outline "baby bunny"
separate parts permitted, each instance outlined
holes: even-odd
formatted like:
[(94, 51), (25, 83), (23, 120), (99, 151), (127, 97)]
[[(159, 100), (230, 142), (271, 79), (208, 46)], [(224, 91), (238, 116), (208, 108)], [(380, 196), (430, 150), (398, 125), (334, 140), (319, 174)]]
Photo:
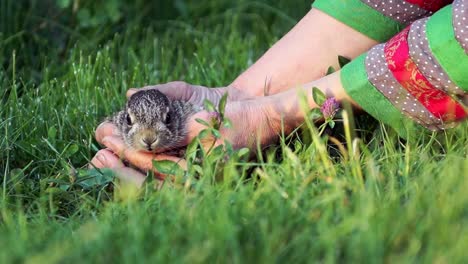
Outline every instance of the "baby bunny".
[(117, 126), (119, 134), (122, 136), (126, 144), (133, 149), (138, 150), (155, 153), (159, 153), (182, 147), (187, 134), (186, 126), (186, 122), (189, 117), (196, 112), (196, 107), (189, 103), (177, 100), (171, 100), (165, 95), (159, 91), (153, 89), (138, 91), (130, 97), (124, 109), (108, 119)]

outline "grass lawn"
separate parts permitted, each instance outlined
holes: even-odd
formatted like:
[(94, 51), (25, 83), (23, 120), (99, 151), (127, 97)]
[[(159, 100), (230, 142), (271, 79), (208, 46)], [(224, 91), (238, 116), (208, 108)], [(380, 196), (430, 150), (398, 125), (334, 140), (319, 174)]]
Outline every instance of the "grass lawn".
[(307, 125), (300, 136), (280, 139), (280, 143), (254, 160), (247, 160), (238, 152), (227, 162), (219, 162), (221, 153), (206, 154), (202, 164), (191, 164), (187, 172), (155, 191), (150, 182), (140, 191), (118, 182), (109, 171), (88, 171), (83, 168), (99, 147), (93, 137), (93, 131), (102, 119), (123, 105), (127, 88), (178, 80), (214, 87), (226, 85), (251, 64), (302, 17), (311, 6), (308, 0), (218, 1), (131, 1), (65, 1), (1, 0), (0, 8), (0, 263), (74, 263), (91, 262), (128, 263), (139, 262), (230, 263), (377, 262), (400, 263), (465, 263), (468, 259), (468, 127), (466, 123), (443, 134), (423, 136), (407, 141), (400, 140), (390, 128), (368, 121), (360, 126), (362, 139), (344, 139), (344, 153), (327, 154), (326, 138), (318, 137), (316, 129)]

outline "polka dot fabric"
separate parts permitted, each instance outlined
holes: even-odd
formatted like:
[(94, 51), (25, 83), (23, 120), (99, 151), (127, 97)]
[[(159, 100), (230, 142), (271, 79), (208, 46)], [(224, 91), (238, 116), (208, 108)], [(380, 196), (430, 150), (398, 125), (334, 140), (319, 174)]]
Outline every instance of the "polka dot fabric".
[(465, 1), (455, 1), (453, 5), (453, 27), (454, 25), (455, 36), (458, 41), (464, 49), (466, 54), (468, 54), (468, 1), (464, 0)]
[[(393, 127), (403, 136), (402, 128), (408, 119), (433, 131), (442, 130), (455, 126), (458, 122), (468, 119), (468, 112), (459, 99), (468, 96), (468, 0), (388, 0), (384, 1), (370, 0), (352, 0), (355, 5), (361, 5), (366, 12), (347, 12), (348, 16), (364, 25), (369, 24), (375, 25), (374, 20), (376, 14), (397, 25), (395, 30), (391, 33), (392, 37), (379, 39), (381, 43), (343, 68), (341, 78), (346, 91), (368, 113)], [(344, 0), (329, 0), (329, 2), (338, 3), (347, 2)], [(336, 9), (343, 5), (334, 5)], [(345, 18), (342, 22), (348, 24)]]
[(368, 0), (362, 0), (364, 3), (378, 11), (384, 15), (393, 19), (405, 25), (409, 24), (413, 21), (431, 14), (432, 12), (424, 9), (414, 4), (409, 3), (403, 0), (390, 0), (386, 1)]
[(440, 119), (437, 118), (433, 115), (415, 98), (405, 89), (400, 84), (393, 76), (388, 67), (384, 53), (385, 44), (380, 44), (371, 49), (368, 53), (366, 60), (366, 70), (368, 74), (368, 78), (372, 85), (378, 90), (398, 109), (411, 119), (431, 130), (440, 130), (444, 127)]
[(451, 93), (459, 95), (464, 94), (464, 91), (459, 88), (449, 77), (446, 72), (445, 72), (432, 54), (429, 45), (426, 35), (426, 28), (428, 17), (417, 21), (412, 24), (408, 39), (410, 50), (410, 54), (414, 62), (415, 62), (419, 69), (428, 80), (435, 88)]

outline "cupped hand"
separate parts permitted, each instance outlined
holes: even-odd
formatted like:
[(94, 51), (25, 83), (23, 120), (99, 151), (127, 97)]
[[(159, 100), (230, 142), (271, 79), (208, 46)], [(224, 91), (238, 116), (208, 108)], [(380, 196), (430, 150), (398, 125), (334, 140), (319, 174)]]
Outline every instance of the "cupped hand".
[[(274, 113), (272, 103), (265, 97), (260, 97), (255, 100), (249, 100), (247, 96), (238, 94), (230, 95), (224, 113), (226, 118), (232, 122), (232, 128), (220, 127), (221, 138), (210, 137), (202, 139), (202, 144), (208, 148), (214, 144), (217, 145), (222, 144), (226, 141), (230, 142), (235, 149), (246, 147), (255, 150), (257, 146), (265, 146), (275, 141), (281, 131), (281, 122), (278, 118), (278, 113)], [(153, 170), (153, 160), (172, 160), (185, 169), (186, 163), (182, 158), (159, 154), (145, 153), (128, 148), (120, 136), (115, 133), (115, 126), (110, 123), (103, 123), (96, 129), (96, 140), (107, 148), (98, 152), (91, 162), (95, 166), (101, 168), (110, 168), (122, 174), (128, 174), (130, 178), (136, 179), (137, 186), (146, 177), (140, 172), (127, 167), (122, 162), (122, 158), (143, 171)], [(202, 105), (206, 98), (216, 104), (228, 88), (209, 88), (191, 85), (181, 82), (173, 82), (167, 84), (144, 87), (140, 89), (158, 89), (172, 99), (186, 100), (194, 104)], [(209, 123), (220, 116), (216, 113), (201, 111), (190, 118), (187, 123), (188, 134), (185, 144), (191, 142), (206, 127), (196, 120), (201, 119)], [(126, 93), (129, 97), (139, 89), (131, 89)], [(156, 177), (165, 178), (162, 174), (155, 171)], [(241, 97), (243, 100), (235, 101)]]
[(125, 166), (122, 160), (125, 160), (142, 171), (153, 171), (158, 179), (164, 179), (165, 175), (153, 170), (153, 160), (169, 160), (178, 163), (182, 168), (186, 168), (186, 162), (182, 158), (160, 154), (156, 154), (137, 151), (127, 147), (122, 138), (115, 133), (116, 127), (112, 123), (104, 122), (96, 130), (96, 140), (107, 148), (98, 151), (90, 163), (90, 167), (105, 168), (109, 168), (116, 172), (118, 177), (124, 180), (134, 182), (137, 186), (141, 186), (146, 177), (142, 172)]
[[(234, 149), (238, 149), (246, 147), (255, 152), (257, 146), (263, 147), (275, 142), (281, 132), (281, 121), (277, 118), (277, 114), (273, 113), (274, 107), (266, 100), (259, 99), (255, 100), (249, 100), (228, 102), (224, 111), (224, 115), (230, 122), (233, 127), (227, 127), (221, 126), (219, 130), (221, 137), (217, 139), (212, 136), (206, 138), (202, 138), (201, 141), (204, 147), (208, 148), (214, 145), (220, 145), (227, 141), (231, 144)], [(198, 136), (201, 131), (208, 127), (197, 120), (201, 119), (209, 123), (221, 121), (219, 113), (213, 112), (201, 111), (192, 116), (187, 123), (189, 134), (188, 132), (187, 143), (191, 142), (194, 138)]]
[(207, 88), (207, 87), (189, 84), (185, 82), (180, 81), (176, 81), (163, 84), (141, 87), (143, 88), (133, 88), (127, 91), (127, 97), (129, 97), (135, 93), (140, 90), (156, 89), (160, 91), (170, 98), (169, 99), (186, 101), (198, 106), (203, 106), (205, 100), (211, 101), (213, 104), (217, 105), (225, 93), (228, 93), (228, 101), (234, 101), (248, 99), (253, 97), (246, 92), (232, 86), (225, 87), (211, 88)]
[[(225, 117), (229, 119), (232, 124), (232, 128), (221, 127), (220, 131), (221, 137), (217, 139), (213, 137), (203, 138), (202, 143), (204, 147), (209, 148), (210, 146), (223, 144), (225, 140), (231, 143), (234, 149), (239, 149), (245, 147), (255, 150), (258, 145), (262, 147), (274, 142), (278, 137), (281, 131), (281, 125), (271, 112), (272, 106), (259, 100), (246, 100), (227, 103), (225, 110)], [(153, 160), (170, 160), (177, 163), (184, 168), (186, 167), (186, 161), (178, 157), (170, 156), (163, 154), (156, 154), (137, 151), (127, 147), (119, 135), (114, 134), (115, 126), (110, 123), (103, 123), (96, 129), (96, 140), (107, 148), (97, 153), (91, 162), (97, 167), (105, 167), (124, 172), (129, 172), (129, 168), (125, 167), (121, 160), (124, 159), (136, 167), (143, 171), (148, 171), (153, 170), (157, 176), (162, 179), (164, 176), (153, 169)], [(212, 113), (203, 111), (196, 114), (190, 118), (187, 124), (189, 132), (186, 141), (187, 144), (207, 127), (196, 120), (201, 119), (209, 123), (214, 119), (219, 117), (217, 113)], [(131, 175), (137, 175), (137, 172), (132, 172)], [(143, 176), (139, 175), (134, 177), (140, 178)]]

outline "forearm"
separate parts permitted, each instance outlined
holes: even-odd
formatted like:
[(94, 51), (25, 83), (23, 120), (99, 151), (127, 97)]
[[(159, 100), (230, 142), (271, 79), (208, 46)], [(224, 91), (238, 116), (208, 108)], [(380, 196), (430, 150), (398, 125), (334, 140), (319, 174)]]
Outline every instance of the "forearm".
[(350, 58), (354, 58), (364, 52), (377, 43), (377, 42), (342, 23), (328, 15), (316, 9), (312, 9), (296, 26), (262, 56), (256, 63), (235, 79), (231, 86), (250, 95), (259, 96), (275, 94), (292, 87), (313, 81), (325, 75), (329, 67), (339, 68), (337, 56), (341, 55)]

